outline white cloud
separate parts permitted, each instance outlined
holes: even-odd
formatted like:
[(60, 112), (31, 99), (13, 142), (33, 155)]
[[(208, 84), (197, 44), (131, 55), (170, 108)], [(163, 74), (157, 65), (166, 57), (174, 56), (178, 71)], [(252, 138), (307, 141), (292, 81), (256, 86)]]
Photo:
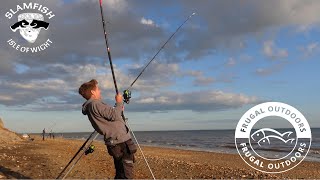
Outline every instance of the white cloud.
[(197, 77), (202, 76), (203, 72), (199, 71), (192, 70), (188, 70), (190, 71), (186, 71), (183, 75), (182, 73), (183, 76), (187, 75)]
[(210, 85), (215, 82), (215, 79), (212, 77), (208, 77), (200, 76), (196, 78), (193, 83), (195, 86), (206, 86)]
[(288, 57), (288, 53), (287, 50), (278, 48), (276, 47), (273, 41), (269, 40), (263, 43), (263, 54), (270, 58), (275, 59), (286, 58)]
[(156, 26), (155, 22), (153, 20), (144, 18), (143, 16), (140, 21), (141, 24), (146, 25), (152, 26)]
[(309, 57), (314, 55), (320, 52), (320, 46), (318, 42), (313, 42), (309, 44), (304, 47), (300, 48), (300, 49), (303, 53), (305, 57)]
[[(183, 18), (182, 12), (187, 9), (198, 9), (202, 16), (197, 16), (187, 23), (176, 38), (177, 43), (172, 43), (160, 54), (167, 59), (168, 64), (153, 63), (135, 84), (134, 88), (142, 92), (168, 88), (175, 83), (172, 77), (177, 76), (182, 77), (183, 71), (179, 68), (179, 64), (171, 62), (180, 62), (189, 58), (199, 60), (204, 56), (211, 55), (213, 49), (219, 52), (224, 52), (230, 49), (230, 44), (238, 44), (234, 47), (245, 48), (247, 43), (242, 37), (255, 37), (257, 33), (262, 34), (271, 28), (279, 28), (294, 25), (301, 26), (319, 23), (320, 1), (314, 1), (251, 1), (236, 2), (228, 1), (217, 1), (205, 0), (201, 3), (194, 1), (178, 1), (173, 3), (182, 9), (162, 17), (156, 22), (168, 22), (166, 18), (177, 17), (168, 27), (148, 28), (140, 24), (156, 26), (154, 20), (146, 18), (148, 14), (139, 10), (147, 7), (156, 15), (163, 12), (154, 10), (167, 7), (174, 2), (168, 1), (164, 2), (152, 1), (145, 2), (120, 0), (103, 0), (106, 20), (111, 24), (108, 28), (110, 35), (112, 54), (115, 59), (125, 59), (134, 64), (145, 57), (150, 57), (159, 46), (159, 42), (163, 41), (171, 32), (174, 25)], [(60, 99), (65, 98), (65, 93), (75, 93), (80, 84), (93, 78), (98, 79), (103, 90), (109, 90), (113, 93), (113, 86), (111, 74), (102, 65), (102, 59), (106, 58), (101, 19), (97, 0), (73, 1), (66, 3), (62, 6), (55, 6), (56, 1), (47, 2), (53, 9), (56, 15), (50, 26), (53, 27), (50, 37), (54, 38), (55, 47), (46, 52), (45, 56), (13, 56), (5, 49), (1, 49), (0, 76), (9, 81), (1, 84), (0, 92), (2, 97), (10, 97), (14, 93), (18, 94), (17, 100), (9, 102), (8, 98), (5, 104), (16, 105), (32, 104), (36, 98), (40, 99), (52, 95)], [(136, 76), (143, 66), (132, 67), (128, 74), (115, 67), (120, 88), (126, 87)], [(277, 48), (272, 40), (264, 43), (264, 54), (274, 58), (281, 58), (288, 57), (288, 50)], [(190, 71), (194, 85), (209, 85), (220, 78), (207, 77), (202, 71)], [(18, 63), (30, 68), (20, 74), (14, 73), (14, 66)], [(5, 12), (8, 8), (17, 3), (13, 1), (5, 1), (0, 8)], [(12, 33), (8, 27), (0, 36), (4, 43)], [(313, 52), (320, 46), (316, 44), (310, 45), (304, 49), (308, 52)], [(232, 58), (226, 63), (232, 66), (241, 61), (240, 57), (237, 62)], [(258, 74), (268, 74), (268, 68), (257, 69)], [(188, 55), (181, 58), (176, 56), (181, 52)], [(93, 61), (85, 59), (92, 56), (96, 57)], [(71, 96), (70, 103), (75, 101), (76, 97)], [(234, 11), (235, 6), (239, 7), (238, 11)], [(17, 52), (11, 48), (11, 52)], [(230, 76), (226, 81), (234, 77)], [(5, 17), (0, 17), (2, 21)], [(98, 72), (106, 72), (102, 74)]]
[[(40, 110), (71, 110), (67, 108), (70, 108), (78, 107), (82, 99), (77, 92), (80, 85), (92, 79), (97, 79), (102, 90), (108, 92), (103, 96), (107, 99), (113, 99), (114, 93), (114, 86), (111, 73), (108, 67), (102, 65), (86, 64), (82, 65), (74, 64), (63, 64), (58, 63), (54, 64), (46, 64), (39, 72), (39, 68), (31, 68), (14, 76), (7, 80), (0, 80), (0, 87), (1, 100), (0, 104), (12, 107), (15, 107), (23, 105), (25, 110), (29, 110), (33, 111)], [(179, 72), (179, 64), (163, 64), (155, 62), (146, 70), (133, 87), (134, 91), (141, 93), (148, 92), (152, 92), (156, 90), (163, 89), (173, 84), (172, 78), (176, 77)], [(129, 75), (121, 70), (116, 65), (114, 68), (120, 92), (121, 91), (128, 87), (128, 86), (138, 74), (142, 68), (142, 66), (133, 65)], [(53, 97), (55, 98), (48, 98), (53, 101), (42, 101), (49, 97)]]
[(237, 77), (234, 73), (224, 73), (220, 75), (219, 75), (216, 80), (218, 82), (226, 83), (230, 83), (234, 82)]
[(276, 64), (272, 66), (264, 68), (260, 68), (256, 69), (255, 74), (259, 75), (260, 76), (266, 76), (276, 73), (280, 71), (284, 68), (287, 63), (278, 63), (280, 64)]
[(0, 95), (0, 101), (9, 101), (13, 100), (13, 97), (11, 96), (6, 96)]
[(259, 103), (261, 100), (254, 96), (249, 96), (242, 94), (229, 93), (221, 91), (196, 91), (194, 92), (183, 93), (169, 92), (163, 92), (159, 95), (148, 96), (147, 94), (133, 100), (135, 104), (134, 106), (128, 106), (126, 110), (140, 112), (149, 111), (160, 112), (158, 111), (181, 110), (204, 111), (212, 111), (225, 110), (237, 108), (241, 107), (248, 104), (252, 104)]
[(236, 60), (235, 62), (234, 58), (230, 57), (232, 58), (229, 58), (226, 64), (226, 66), (227, 66), (231, 67), (236, 65)]
[(186, 76), (192, 76), (190, 77), (194, 78), (193, 85), (196, 86), (206, 86), (210, 85), (215, 82), (215, 78), (211, 77), (208, 77), (204, 76), (203, 72), (201, 71), (190, 70), (182, 72), (181, 73), (180, 71), (179, 76), (183, 77)]

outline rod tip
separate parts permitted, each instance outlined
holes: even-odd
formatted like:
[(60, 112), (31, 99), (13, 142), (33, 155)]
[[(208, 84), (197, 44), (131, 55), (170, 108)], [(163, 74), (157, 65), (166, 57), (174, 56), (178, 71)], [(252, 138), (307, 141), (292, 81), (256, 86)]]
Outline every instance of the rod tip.
[(194, 12), (193, 11), (192, 16), (197, 14)]

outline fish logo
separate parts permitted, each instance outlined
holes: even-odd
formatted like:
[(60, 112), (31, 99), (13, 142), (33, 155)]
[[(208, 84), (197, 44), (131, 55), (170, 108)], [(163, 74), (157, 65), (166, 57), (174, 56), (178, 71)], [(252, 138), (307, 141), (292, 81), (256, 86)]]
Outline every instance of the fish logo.
[(279, 140), (280, 140), (286, 144), (290, 142), (292, 144), (295, 140), (295, 136), (294, 138), (290, 138), (290, 135), (294, 133), (291, 131), (289, 131), (282, 133), (274, 129), (268, 128), (263, 128), (261, 129), (260, 129), (251, 134), (251, 139), (255, 142), (257, 142), (260, 147), (266, 144), (270, 145), (272, 140), (278, 139)]
[[(251, 108), (242, 116), (237, 125), (235, 132), (235, 146), (240, 156), (244, 161), (248, 165), (254, 169), (266, 173), (280, 173), (285, 172), (294, 168), (300, 164), (304, 160), (308, 153), (311, 146), (311, 141), (312, 137), (311, 133), (311, 129), (308, 122), (302, 113), (295, 108), (287, 104), (279, 102), (266, 102), (257, 105)], [(285, 124), (286, 130), (279, 129), (280, 124)]]

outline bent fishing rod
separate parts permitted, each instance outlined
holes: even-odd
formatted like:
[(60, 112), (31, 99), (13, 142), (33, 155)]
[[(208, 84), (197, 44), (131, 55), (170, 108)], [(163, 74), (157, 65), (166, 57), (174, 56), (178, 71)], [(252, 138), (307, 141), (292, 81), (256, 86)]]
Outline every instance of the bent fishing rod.
[[(195, 13), (192, 13), (176, 30), (162, 46), (149, 62), (147, 64), (140, 73), (137, 77), (124, 92), (123, 96), (124, 100), (128, 105), (129, 102), (131, 97), (131, 93), (129, 90), (134, 84), (137, 80), (142, 74), (145, 70), (151, 63), (155, 58), (161, 51), (165, 46), (181, 28), (191, 17), (195, 15)], [(100, 1), (100, 8), (103, 26), (104, 32), (104, 36), (105, 38), (108, 55), (110, 65), (113, 79), (117, 95), (119, 91), (118, 90), (112, 62), (111, 54), (108, 41), (106, 28), (104, 19), (102, 3), (102, 0), (98, 0)], [(135, 135), (131, 128), (130, 129), (129, 123), (127, 123), (128, 127), (132, 134), (144, 159), (149, 170), (153, 178), (154, 180), (155, 178), (155, 177), (145, 156)], [(128, 120), (126, 119), (122, 111), (122, 117), (124, 121)]]
[[(197, 13), (192, 13), (175, 31), (167, 40), (156, 53), (152, 58), (146, 65), (139, 74), (130, 85), (126, 90), (124, 90), (123, 94), (124, 102), (128, 104), (129, 104), (131, 96), (131, 93), (130, 88), (132, 88), (135, 83), (138, 79), (143, 73), (145, 70), (151, 63), (166, 45), (174, 36), (181, 28), (190, 18), (196, 14)], [(128, 126), (130, 130), (131, 131), (133, 136), (137, 143), (139, 150), (140, 150), (143, 157), (147, 165), (154, 180), (155, 180), (154, 174), (153, 173), (151, 169), (139, 144), (133, 132), (128, 123)]]
[(131, 96), (131, 92), (130, 90), (138, 79), (143, 73), (145, 70), (151, 63), (162, 50), (166, 45), (174, 36), (181, 28), (190, 18), (196, 14), (194, 11), (175, 31), (167, 40), (156, 53), (151, 59), (145, 66), (134, 80), (126, 90), (125, 89), (123, 93), (124, 101), (128, 104), (129, 104)]

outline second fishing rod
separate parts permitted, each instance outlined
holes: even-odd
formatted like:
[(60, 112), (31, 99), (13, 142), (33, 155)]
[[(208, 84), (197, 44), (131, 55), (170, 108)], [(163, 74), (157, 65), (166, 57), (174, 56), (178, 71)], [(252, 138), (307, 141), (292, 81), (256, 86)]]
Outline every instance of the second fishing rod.
[(133, 86), (135, 83), (143, 73), (146, 69), (151, 63), (151, 62), (155, 60), (156, 56), (163, 50), (166, 45), (176, 34), (181, 28), (192, 16), (196, 15), (196, 13), (194, 12), (184, 21), (166, 41), (156, 53), (151, 59), (144, 67), (138, 75), (133, 81), (128, 88), (123, 91), (123, 95), (124, 101), (125, 102), (128, 104), (129, 104), (131, 96), (131, 92), (130, 90)]

